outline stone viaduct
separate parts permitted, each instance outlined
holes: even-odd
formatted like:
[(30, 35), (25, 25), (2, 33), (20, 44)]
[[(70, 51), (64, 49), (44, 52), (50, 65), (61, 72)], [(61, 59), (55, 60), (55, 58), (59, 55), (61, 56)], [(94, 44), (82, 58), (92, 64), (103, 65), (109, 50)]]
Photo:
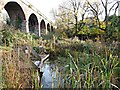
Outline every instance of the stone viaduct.
[(45, 15), (44, 15), (37, 9), (28, 2), (24, 0), (0, 0), (0, 13), (2, 13), (2, 10), (6, 10), (9, 16), (10, 20), (10, 24), (14, 26), (15, 28), (19, 28), (20, 30), (24, 32), (28, 32), (33, 33), (39, 36), (43, 35), (41, 34), (46, 34), (52, 30), (53, 30), (53, 26), (52, 26), (50, 21), (49, 21)]

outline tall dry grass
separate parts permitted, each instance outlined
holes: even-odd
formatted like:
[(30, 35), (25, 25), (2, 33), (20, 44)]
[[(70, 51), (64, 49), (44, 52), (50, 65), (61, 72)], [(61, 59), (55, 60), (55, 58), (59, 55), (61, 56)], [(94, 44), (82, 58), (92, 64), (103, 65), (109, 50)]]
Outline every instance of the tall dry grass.
[[(34, 82), (38, 82), (37, 81), (36, 71), (34, 67), (32, 67), (32, 64), (29, 63), (30, 60), (26, 57), (28, 56), (23, 55), (22, 58), (20, 53), (24, 53), (22, 52), (21, 52), (16, 49), (15, 49), (11, 51), (9, 51), (3, 50), (2, 53), (2, 69), (3, 67), (2, 72), (3, 88), (35, 88), (35, 84), (38, 84)], [(31, 66), (29, 66), (30, 64)]]
[[(33, 64), (31, 60), (30, 59), (30, 54), (33, 46), (38, 45), (35, 41), (35, 39), (32, 39), (30, 34), (23, 33), (18, 30), (16, 30), (12, 27), (8, 26), (5, 26), (1, 32), (0, 30), (0, 32), (3, 35), (1, 40), (3, 41), (1, 45), (0, 46), (2, 52), (1, 53), (2, 70), (2, 83), (1, 87), (4, 88), (37, 88), (39, 87), (38, 84), (36, 68)], [(27, 46), (29, 47), (28, 54), (25, 53), (25, 47)]]

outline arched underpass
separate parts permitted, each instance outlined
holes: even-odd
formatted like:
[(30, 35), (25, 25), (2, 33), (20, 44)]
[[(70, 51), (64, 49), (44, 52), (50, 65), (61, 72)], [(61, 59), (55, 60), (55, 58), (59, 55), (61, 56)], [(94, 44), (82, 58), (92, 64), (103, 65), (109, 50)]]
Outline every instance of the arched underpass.
[(10, 18), (10, 24), (14, 26), (16, 29), (20, 29), (21, 30), (25, 27), (27, 27), (23, 25), (26, 25), (24, 21), (26, 21), (25, 15), (20, 5), (16, 2), (8, 2), (4, 7), (8, 14)]
[(39, 25), (37, 17), (35, 14), (31, 14), (29, 18), (29, 32), (31, 33), (35, 33), (33, 34), (39, 35)]
[[(32, 8), (28, 7), (27, 3), (28, 4), (27, 2), (24, 2), (20, 0), (0, 0), (0, 11), (6, 10), (4, 11), (7, 12), (8, 16), (8, 18), (5, 20), (9, 22), (8, 23), (9, 24), (16, 28), (17, 29), (19, 29), (24, 32), (28, 33), (28, 32), (32, 33), (36, 33), (34, 34), (41, 36), (39, 35), (43, 35), (47, 34), (47, 31), (51, 31), (51, 25), (48, 20), (48, 19), (43, 16), (42, 13), (40, 14), (35, 10), (31, 9), (33, 8), (31, 7)], [(0, 17), (4, 17), (2, 16), (1, 15), (5, 13), (3, 11), (2, 14), (0, 13)], [(6, 19), (0, 19), (0, 21), (2, 21)], [(6, 16), (5, 14), (4, 18)], [(2, 23), (1, 25), (3, 25)], [(5, 21), (4, 22), (6, 23)]]
[(54, 32), (54, 29), (52, 25), (51, 27), (51, 31)]
[(46, 34), (46, 25), (44, 20), (41, 20), (40, 25), (41, 35)]
[(48, 22), (47, 26), (47, 30), (50, 32), (51, 31), (50, 28), (50, 24)]

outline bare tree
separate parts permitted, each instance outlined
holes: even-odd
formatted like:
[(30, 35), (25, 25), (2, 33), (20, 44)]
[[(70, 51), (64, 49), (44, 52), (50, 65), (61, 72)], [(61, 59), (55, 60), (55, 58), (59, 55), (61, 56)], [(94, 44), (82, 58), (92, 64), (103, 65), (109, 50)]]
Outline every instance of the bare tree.
[[(90, 8), (90, 12), (91, 10), (94, 16), (94, 18), (95, 16), (98, 22), (98, 27), (103, 30), (107, 32), (108, 32), (108, 22), (109, 24), (108, 20), (111, 13), (114, 12), (113, 14), (116, 14), (117, 10), (119, 6), (119, 1), (117, 0), (111, 0), (113, 1), (109, 0), (99, 0), (96, 2), (91, 3), (90, 0), (87, 0), (87, 2)], [(103, 20), (105, 23), (105, 28), (102, 28), (100, 24), (100, 18), (99, 17), (101, 14), (103, 18), (104, 16), (104, 20)]]
[(77, 34), (78, 28), (78, 12), (80, 8), (80, 2), (76, 0), (70, 0), (70, 2), (72, 6), (74, 16), (75, 20), (75, 30), (76, 28), (75, 32), (75, 36)]
[(71, 28), (72, 23), (73, 24), (74, 20), (73, 16), (74, 17), (72, 13), (74, 13), (70, 10), (65, 8), (65, 7), (67, 3), (63, 3), (65, 2), (61, 3), (61, 4), (58, 9), (58, 11), (52, 10), (51, 13), (52, 13), (55, 20), (55, 25), (57, 26), (57, 30), (60, 30), (58, 31), (63, 32), (64, 31), (65, 32), (70, 30)]
[[(86, 13), (88, 9), (88, 5), (87, 5), (86, 1), (78, 0), (69, 0), (68, 2), (67, 0), (67, 5), (61, 5), (59, 6), (63, 9), (65, 9), (69, 12), (71, 12), (74, 19), (75, 20), (71, 23), (73, 23), (75, 28), (73, 36), (77, 35), (77, 34), (81, 29), (83, 27), (83, 23), (85, 16)], [(80, 24), (79, 21), (80, 20), (78, 20), (81, 16)], [(78, 25), (79, 23), (79, 27)]]

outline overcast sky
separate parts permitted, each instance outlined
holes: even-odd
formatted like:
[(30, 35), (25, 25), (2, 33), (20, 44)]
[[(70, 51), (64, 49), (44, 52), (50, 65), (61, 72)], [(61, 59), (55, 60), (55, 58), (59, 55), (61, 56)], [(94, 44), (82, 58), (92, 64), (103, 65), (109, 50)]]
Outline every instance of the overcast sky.
[[(65, 1), (66, 0), (25, 0), (29, 2), (38, 9), (46, 16), (50, 19), (52, 20), (53, 16), (51, 15), (53, 14), (49, 12), (53, 9), (57, 9), (61, 3)], [(96, 0), (89, 0), (92, 1), (98, 1)]]
[(52, 14), (50, 14), (50, 11), (53, 9), (57, 9), (59, 5), (60, 4), (65, 0), (25, 0), (29, 2), (42, 12), (44, 15), (51, 19), (52, 19)]

